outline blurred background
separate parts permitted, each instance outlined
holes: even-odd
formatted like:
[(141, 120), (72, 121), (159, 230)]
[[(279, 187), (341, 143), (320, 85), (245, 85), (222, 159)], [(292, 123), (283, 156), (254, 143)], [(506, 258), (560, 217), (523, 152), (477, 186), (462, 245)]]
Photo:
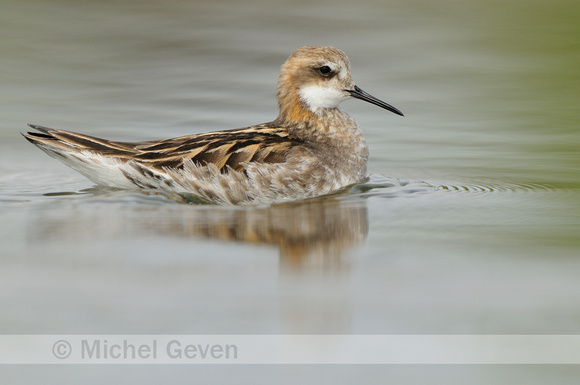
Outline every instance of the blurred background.
[[(0, 331), (5, 334), (580, 334), (580, 141), (578, 107), (580, 100), (580, 5), (569, 1), (381, 1), (377, 0), (335, 1), (22, 1), (0, 0), (0, 307)], [(96, 188), (91, 182), (33, 147), (20, 136), (28, 122), (118, 140), (152, 140), (220, 129), (237, 128), (273, 120), (278, 112), (274, 93), (280, 66), (293, 50), (304, 45), (333, 45), (348, 53), (356, 85), (405, 112), (404, 118), (355, 100), (341, 105), (363, 127), (371, 152), (369, 181), (339, 195), (267, 208), (231, 208), (180, 204), (166, 195)], [(140, 366), (1, 367), (3, 383), (59, 382), (120, 383), (180, 382), (272, 384), (399, 382), (408, 383), (572, 383), (580, 374), (577, 366)]]

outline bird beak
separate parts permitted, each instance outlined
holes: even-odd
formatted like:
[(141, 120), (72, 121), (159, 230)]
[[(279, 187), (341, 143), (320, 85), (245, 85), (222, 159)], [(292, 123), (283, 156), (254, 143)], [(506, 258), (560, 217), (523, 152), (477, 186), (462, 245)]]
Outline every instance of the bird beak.
[(373, 104), (390, 111), (401, 116), (404, 116), (402, 112), (396, 108), (380, 100), (364, 91), (356, 85), (353, 90), (344, 90), (347, 92), (353, 97)]

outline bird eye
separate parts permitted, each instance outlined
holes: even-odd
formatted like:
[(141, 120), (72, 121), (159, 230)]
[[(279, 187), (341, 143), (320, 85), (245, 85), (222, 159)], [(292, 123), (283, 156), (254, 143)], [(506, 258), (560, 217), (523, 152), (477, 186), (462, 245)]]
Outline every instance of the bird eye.
[(328, 66), (322, 66), (318, 68), (318, 71), (321, 75), (326, 77), (331, 75), (332, 71), (330, 67)]

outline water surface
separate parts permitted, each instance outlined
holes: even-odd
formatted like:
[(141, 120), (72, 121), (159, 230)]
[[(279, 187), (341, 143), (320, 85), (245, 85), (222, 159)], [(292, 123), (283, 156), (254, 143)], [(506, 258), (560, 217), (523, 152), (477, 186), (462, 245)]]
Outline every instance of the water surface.
[[(568, 2), (489, 1), (357, 1), (289, 2), (256, 0), (247, 2), (184, 1), (142, 2), (3, 1), (0, 19), (1, 86), (0, 97), (0, 264), (0, 328), (6, 334), (580, 334), (580, 135), (578, 131), (579, 74), (578, 7)], [(404, 111), (404, 119), (355, 100), (342, 105), (363, 127), (371, 152), (369, 181), (329, 197), (264, 208), (230, 208), (179, 203), (169, 195), (101, 189), (30, 145), (19, 134), (28, 122), (119, 140), (147, 140), (250, 125), (271, 120), (276, 116), (275, 86), (280, 65), (295, 48), (307, 44), (331, 44), (344, 50), (350, 58), (358, 86)], [(290, 383), (327, 382), (350, 383), (379, 378), (422, 383), (436, 377), (451, 383), (528, 383), (564, 383), (578, 375), (575, 367), (352, 367), (280, 367), (144, 369), (138, 381), (133, 368), (62, 369), (72, 377), (93, 373), (101, 384), (103, 378), (142, 383), (174, 376), (185, 382), (195, 375), (207, 382)], [(3, 368), (14, 383), (37, 381), (53, 369)]]

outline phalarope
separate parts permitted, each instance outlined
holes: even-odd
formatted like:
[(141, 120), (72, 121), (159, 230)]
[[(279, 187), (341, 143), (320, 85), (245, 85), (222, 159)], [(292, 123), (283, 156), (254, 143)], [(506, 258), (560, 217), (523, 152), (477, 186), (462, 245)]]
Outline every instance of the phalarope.
[(367, 170), (368, 148), (360, 128), (352, 118), (337, 107), (345, 99), (354, 98), (374, 104), (402, 116), (399, 110), (367, 93), (355, 85), (351, 76), (349, 58), (341, 51), (333, 47), (307, 46), (294, 51), (282, 66), (277, 87), (279, 114), (274, 121), (245, 128), (190, 135), (157, 141), (133, 142), (112, 141), (77, 133), (34, 125), (28, 126), (39, 131), (22, 134), (30, 142), (99, 185), (125, 189), (159, 189), (180, 194), (192, 194), (210, 202), (221, 204), (252, 204), (275, 203), (312, 197), (327, 194), (365, 179)]

